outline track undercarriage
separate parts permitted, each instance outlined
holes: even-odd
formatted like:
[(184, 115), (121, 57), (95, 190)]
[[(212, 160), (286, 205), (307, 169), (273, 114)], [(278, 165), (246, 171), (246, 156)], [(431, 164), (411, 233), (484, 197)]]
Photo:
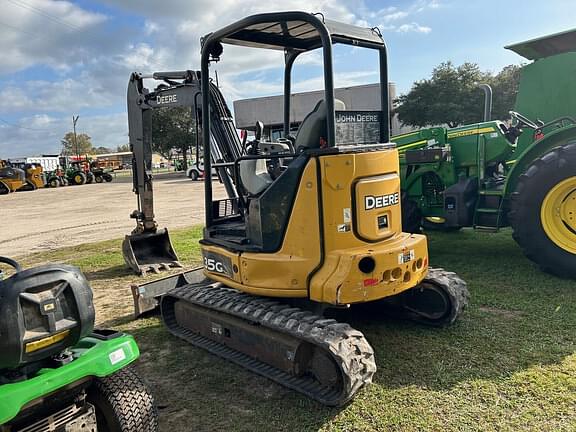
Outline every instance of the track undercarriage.
[[(182, 286), (169, 292), (163, 297), (161, 306), (163, 321), (173, 334), (197, 346), (306, 395), (326, 405), (337, 406), (347, 403), (364, 384), (370, 383), (376, 369), (373, 349), (362, 333), (351, 326), (269, 298), (252, 296), (207, 279), (202, 282)], [(465, 283), (456, 274), (439, 269), (429, 269), (428, 277), (418, 286), (386, 301), (386, 310), (426, 325), (441, 326), (452, 324), (466, 307), (469, 295)]]

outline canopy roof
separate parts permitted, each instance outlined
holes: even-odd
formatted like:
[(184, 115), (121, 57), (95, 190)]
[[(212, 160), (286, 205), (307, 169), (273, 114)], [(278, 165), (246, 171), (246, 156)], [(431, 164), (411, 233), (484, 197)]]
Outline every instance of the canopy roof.
[(303, 12), (281, 12), (255, 15), (243, 19), (224, 28), (208, 36), (212, 40), (218, 40), (224, 43), (252, 47), (282, 50), (287, 49), (293, 49), (299, 51), (313, 50), (322, 46), (322, 30), (320, 26), (324, 25), (332, 39), (332, 41), (357, 45), (380, 47), (385, 45), (378, 29), (365, 28), (325, 19), (321, 14), (311, 14)]
[(576, 52), (576, 29), (566, 31), (545, 36), (518, 43), (505, 46), (505, 48), (511, 50), (524, 57), (530, 60), (535, 60), (567, 52)]

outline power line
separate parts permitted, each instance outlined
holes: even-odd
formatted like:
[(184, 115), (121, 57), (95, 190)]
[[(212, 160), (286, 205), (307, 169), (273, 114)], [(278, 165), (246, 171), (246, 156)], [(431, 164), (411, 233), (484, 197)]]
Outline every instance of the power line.
[(0, 25), (2, 25), (16, 31), (33, 37), (36, 38), (40, 36), (39, 34), (34, 34), (26, 31), (22, 29), (12, 25), (0, 21)]
[(63, 20), (58, 17), (48, 13), (40, 9), (30, 5), (20, 0), (7, 0), (11, 3), (15, 5), (33, 12), (46, 18), (53, 22), (70, 28), (74, 30), (83, 30), (77, 26), (67, 22)]
[(42, 129), (30, 128), (9, 122), (8, 121), (1, 118), (0, 117), (0, 122), (1, 122), (9, 126), (22, 129), (33, 131), (49, 132), (53, 132), (59, 130), (61, 130), (61, 128), (46, 129)]

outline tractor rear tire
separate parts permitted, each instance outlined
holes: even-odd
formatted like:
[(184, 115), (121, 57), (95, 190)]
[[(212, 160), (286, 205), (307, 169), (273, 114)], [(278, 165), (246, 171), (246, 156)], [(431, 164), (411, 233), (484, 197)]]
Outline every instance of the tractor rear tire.
[(402, 231), (410, 233), (421, 233), (422, 231), (421, 224), (422, 226), (422, 214), (419, 208), (417, 203), (413, 200), (408, 199), (407, 197), (403, 197), (401, 205), (402, 207)]
[(86, 184), (90, 184), (93, 183), (94, 179), (94, 174), (91, 172), (87, 172), (86, 175)]
[(158, 432), (158, 415), (154, 399), (146, 384), (132, 368), (128, 367), (117, 372), (111, 376), (95, 379), (88, 393), (88, 402), (95, 406), (97, 419), (98, 431), (121, 432)]
[(460, 231), (462, 227), (446, 226), (443, 218), (439, 217), (424, 217), (422, 220), (422, 225), (425, 231), (429, 230), (429, 231), (452, 232)]
[(106, 173), (102, 175), (103, 179), (107, 182), (112, 182), (113, 178), (109, 173)]
[[(520, 177), (515, 191), (511, 196), (510, 210), (508, 218), (513, 229), (513, 237), (528, 258), (539, 265), (543, 271), (565, 278), (576, 278), (576, 178), (574, 168), (576, 164), (576, 141), (553, 149), (534, 160)], [(551, 198), (555, 198), (555, 205), (551, 205)], [(559, 189), (561, 196), (557, 194)]]
[(77, 172), (73, 174), (72, 181), (75, 186), (76, 185), (82, 185), (86, 183), (86, 175), (82, 172)]

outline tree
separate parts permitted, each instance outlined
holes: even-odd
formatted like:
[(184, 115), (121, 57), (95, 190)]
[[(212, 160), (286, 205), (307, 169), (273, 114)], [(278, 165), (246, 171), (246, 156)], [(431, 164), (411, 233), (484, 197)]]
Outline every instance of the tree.
[(487, 72), (482, 72), (477, 64), (471, 63), (465, 63), (460, 66), (456, 67), (450, 62), (445, 62), (434, 68), (431, 78), (422, 80), (415, 83), (409, 93), (401, 96), (395, 101), (400, 104), (395, 110), (401, 122), (407, 125), (421, 127), (446, 124), (450, 127), (481, 121), (483, 117), (484, 101), (483, 93), (477, 86), (481, 83), (489, 83), (493, 89), (493, 118), (504, 119), (508, 117), (507, 113), (513, 106), (518, 85), (520, 67), (514, 65), (508, 66), (495, 76)]
[(76, 143), (75, 141), (74, 132), (68, 132), (61, 141), (62, 149), (61, 154), (64, 156), (92, 154), (93, 148), (91, 141), (91, 137), (85, 133), (77, 134)]
[(493, 77), (490, 83), (493, 89), (493, 103), (492, 118), (503, 120), (509, 118), (509, 111), (513, 109), (518, 91), (518, 87), (520, 78), (520, 72), (522, 68), (520, 65), (508, 65), (501, 70), (498, 74)]
[(118, 145), (116, 151), (119, 152), (130, 152), (130, 145), (128, 144), (124, 144), (122, 145)]
[(103, 154), (112, 153), (113, 151), (113, 150), (107, 147), (100, 146), (92, 149), (92, 154)]
[(162, 108), (153, 111), (152, 119), (152, 145), (153, 151), (157, 152), (167, 159), (171, 159), (174, 150), (181, 154), (183, 158), (183, 169), (187, 170), (187, 157), (188, 151), (196, 142), (196, 135), (194, 119), (190, 108), (182, 107), (176, 108)]

